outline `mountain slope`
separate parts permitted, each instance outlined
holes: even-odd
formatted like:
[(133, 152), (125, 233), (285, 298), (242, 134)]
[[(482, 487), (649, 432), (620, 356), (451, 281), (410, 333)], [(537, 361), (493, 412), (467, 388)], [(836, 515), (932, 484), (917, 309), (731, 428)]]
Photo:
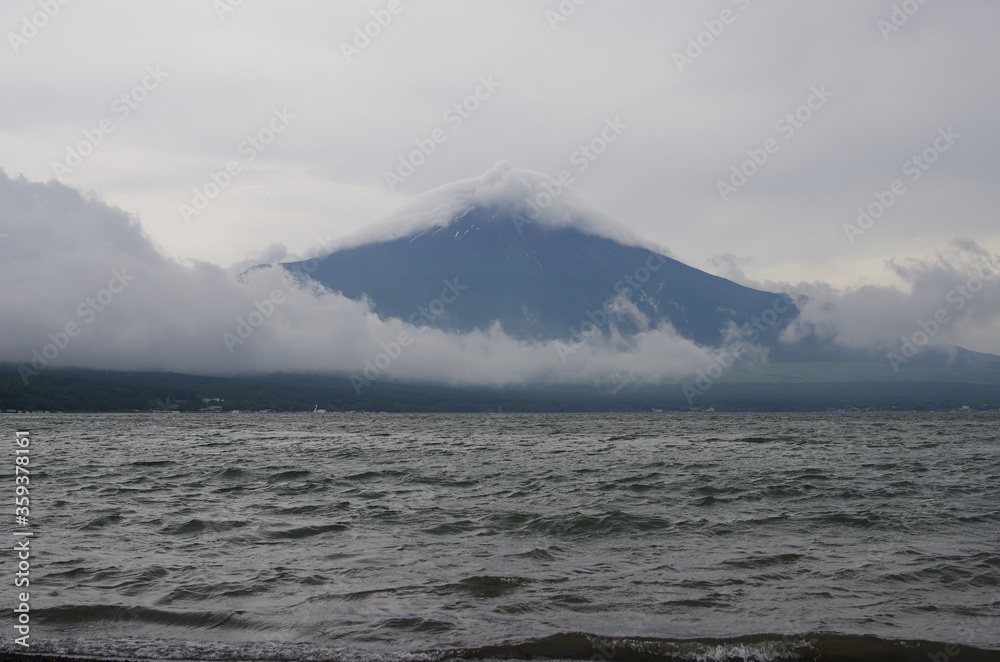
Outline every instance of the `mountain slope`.
[(723, 339), (723, 331), (729, 324), (746, 325), (766, 314), (774, 326), (758, 323), (769, 341), (797, 312), (793, 305), (774, 294), (754, 290), (698, 270), (646, 248), (631, 246), (584, 230), (586, 223), (560, 223), (530, 222), (518, 204), (474, 204), (441, 225), (396, 238), (337, 251), (314, 262), (297, 262), (283, 265), (351, 298), (369, 297), (379, 315), (461, 332), (487, 328), (498, 320), (507, 333), (521, 339), (574, 339), (598, 329), (606, 335), (616, 332), (628, 336), (668, 321), (680, 334), (702, 345), (719, 345)]

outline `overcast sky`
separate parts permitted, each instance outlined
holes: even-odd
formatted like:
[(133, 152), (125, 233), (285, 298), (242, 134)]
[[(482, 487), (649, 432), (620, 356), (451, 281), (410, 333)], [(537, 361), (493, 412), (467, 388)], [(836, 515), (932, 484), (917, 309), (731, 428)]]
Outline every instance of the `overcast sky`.
[[(53, 195), (51, 232), (61, 233), (59, 215), (76, 206), (58, 186), (28, 186), (55, 180), (131, 215), (132, 226), (110, 212), (97, 235), (111, 227), (147, 267), (162, 257), (200, 270), (279, 255), (315, 252), (318, 238), (335, 242), (375, 227), (427, 190), (484, 173), (500, 161), (554, 176), (569, 170), (575, 190), (634, 232), (690, 265), (751, 284), (854, 296), (868, 285), (902, 298), (931, 271), (940, 277), (921, 305), (900, 313), (904, 329), (945, 297), (971, 256), (1000, 252), (997, 210), (1000, 98), (1000, 5), (991, 1), (843, 0), (807, 3), (790, 0), (633, 0), (360, 1), (348, 2), (240, 0), (7, 0), (0, 11), (4, 42), (0, 47), (0, 167), (9, 178), (8, 202), (19, 196)], [(995, 309), (980, 310), (982, 324), (955, 337), (985, 351), (997, 351)], [(10, 262), (42, 247), (16, 243), (15, 223), (0, 228), (0, 257)], [(81, 235), (75, 247), (99, 252), (101, 241)], [(8, 352), (34, 348), (28, 334)], [(871, 214), (859, 224), (859, 206)]]
[[(986, 0), (925, 3), (896, 30), (889, 0), (844, 0), (804, 3), (791, 0), (641, 1), (520, 0), (447, 2), (435, 0), (324, 2), (317, 0), (146, 0), (139, 2), (55, 0), (56, 16), (43, 17), (41, 0), (7, 0), (0, 15), (5, 41), (0, 58), (0, 165), (9, 175), (49, 181), (89, 130), (102, 143), (60, 180), (137, 215), (146, 231), (170, 255), (227, 265), (281, 242), (293, 252), (308, 251), (318, 236), (346, 236), (379, 221), (425, 190), (483, 173), (498, 161), (553, 175), (569, 168), (581, 193), (647, 239), (666, 246), (682, 261), (711, 271), (714, 256), (735, 255), (751, 278), (847, 284), (887, 281), (886, 258), (928, 256), (960, 236), (1000, 248), (996, 198), (1000, 81), (1000, 4)], [(904, 179), (905, 193), (852, 244), (843, 227), (897, 179)], [(599, 136), (607, 118), (620, 118), (629, 128), (583, 172), (569, 162), (575, 150)], [(448, 138), (393, 192), (384, 176), (437, 128)], [(205, 211), (186, 220), (179, 209), (234, 159), (241, 170)], [(770, 138), (780, 149), (725, 201), (717, 185)], [(905, 162), (933, 146), (940, 128), (962, 135), (915, 183), (903, 171)], [(496, 83), (469, 118), (444, 113), (476, 92), (481, 76)], [(243, 141), (269, 127), (276, 110), (287, 113), (287, 124), (262, 151)], [(777, 122), (810, 101), (813, 89), (826, 90), (800, 127)], [(392, 17), (367, 43), (357, 36), (375, 16)], [(113, 134), (99, 130), (104, 118), (112, 120)]]

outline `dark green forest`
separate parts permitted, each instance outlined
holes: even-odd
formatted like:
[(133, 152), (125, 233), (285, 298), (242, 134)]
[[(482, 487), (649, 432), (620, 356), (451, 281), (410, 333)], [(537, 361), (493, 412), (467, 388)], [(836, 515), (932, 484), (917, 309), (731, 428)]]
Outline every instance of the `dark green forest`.
[(690, 403), (678, 384), (617, 388), (594, 386), (543, 386), (500, 389), (375, 382), (357, 394), (346, 377), (292, 374), (245, 377), (208, 377), (166, 373), (101, 371), (74, 369), (46, 370), (25, 386), (13, 366), (0, 366), (0, 411), (121, 412), (146, 411), (197, 411), (214, 406), (226, 411), (311, 411), (316, 407), (330, 411), (423, 412), (631, 412), (707, 410), (749, 412), (807, 412), (845, 409), (939, 411), (969, 407), (976, 410), (1000, 410), (1000, 385), (955, 382), (894, 382), (864, 381), (812, 383), (718, 383)]

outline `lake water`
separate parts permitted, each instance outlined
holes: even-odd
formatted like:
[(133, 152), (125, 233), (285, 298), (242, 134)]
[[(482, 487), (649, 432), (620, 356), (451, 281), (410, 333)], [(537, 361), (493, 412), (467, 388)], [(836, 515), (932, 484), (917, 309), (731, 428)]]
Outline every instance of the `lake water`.
[[(12, 611), (6, 608), (0, 652), (191, 660), (424, 660), (546, 657), (597, 660), (825, 660), (829, 659), (1000, 660), (1000, 417), (993, 415), (513, 415), (231, 414), (55, 415), (2, 415), (8, 465), (13, 467), (15, 431), (30, 431), (30, 649), (16, 645)], [(5, 604), (14, 604), (16, 551), (4, 557)], [(6, 488), (14, 499), (13, 468)]]

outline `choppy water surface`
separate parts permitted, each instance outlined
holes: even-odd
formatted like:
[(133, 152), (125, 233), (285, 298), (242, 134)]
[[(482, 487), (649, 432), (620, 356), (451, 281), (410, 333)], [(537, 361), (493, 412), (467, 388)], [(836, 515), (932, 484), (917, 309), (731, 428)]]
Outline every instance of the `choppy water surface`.
[[(1000, 648), (1000, 417), (972, 415), (755, 416), (729, 415), (158, 415), (106, 416), (37, 415), (0, 417), (9, 438), (18, 429), (32, 432), (33, 491), (32, 652), (194, 659), (417, 659), (545, 656), (590, 659), (826, 659), (849, 650), (872, 659), (899, 653), (902, 659), (998, 659)], [(16, 651), (6, 631), (2, 651)]]

